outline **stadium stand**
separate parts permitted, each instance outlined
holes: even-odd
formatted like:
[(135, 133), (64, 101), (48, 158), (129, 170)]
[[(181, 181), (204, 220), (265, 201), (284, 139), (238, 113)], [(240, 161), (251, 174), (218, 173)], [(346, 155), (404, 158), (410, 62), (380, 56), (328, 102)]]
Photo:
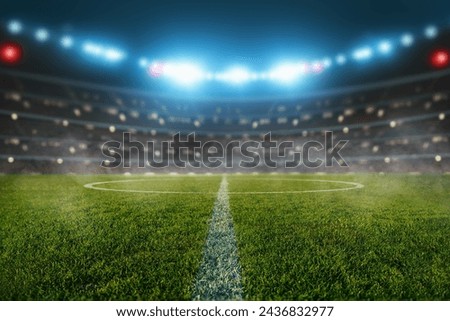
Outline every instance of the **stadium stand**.
[[(185, 134), (195, 132), (200, 141), (214, 139), (225, 144), (231, 140), (261, 140), (262, 135), (269, 132), (278, 140), (290, 140), (301, 146), (308, 140), (323, 140), (324, 131), (333, 131), (336, 140), (344, 139), (349, 141), (341, 153), (350, 166), (308, 169), (301, 167), (285, 171), (368, 171), (445, 172), (450, 171), (450, 150), (449, 146), (450, 124), (449, 93), (450, 74), (447, 70), (371, 84), (326, 91), (308, 95), (299, 94), (297, 99), (255, 99), (246, 101), (240, 100), (198, 100), (162, 97), (144, 92), (97, 85), (31, 74), (6, 69), (1, 71), (0, 106), (0, 172), (7, 173), (100, 173), (149, 172), (152, 168), (100, 168), (102, 158), (101, 147), (104, 142), (111, 140), (121, 141), (123, 132), (131, 132), (135, 140), (144, 141), (155, 140), (155, 146), (178, 132)], [(192, 168), (180, 169), (170, 166), (160, 171), (192, 171)], [(240, 171), (237, 165), (230, 169), (220, 168), (214, 170)], [(257, 171), (268, 171), (273, 170), (262, 166)], [(157, 158), (161, 155), (156, 148), (153, 152)], [(205, 172), (211, 169), (203, 168), (195, 171)]]

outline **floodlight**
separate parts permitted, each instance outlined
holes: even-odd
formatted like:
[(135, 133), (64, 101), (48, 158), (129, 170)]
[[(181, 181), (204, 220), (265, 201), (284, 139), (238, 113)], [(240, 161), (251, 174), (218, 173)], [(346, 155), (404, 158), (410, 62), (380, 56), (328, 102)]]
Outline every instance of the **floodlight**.
[(246, 82), (250, 80), (251, 76), (251, 75), (248, 71), (248, 70), (242, 67), (235, 67), (231, 69), (222, 74), (218, 75), (219, 80), (223, 80), (232, 83), (237, 84), (241, 84)]
[(195, 64), (191, 63), (173, 63), (170, 62), (164, 65), (164, 75), (171, 79), (176, 83), (189, 86), (199, 82), (200, 81), (205, 78), (205, 74), (200, 67)]
[(113, 62), (115, 62), (121, 60), (125, 58), (125, 53), (115, 48), (107, 48), (97, 44), (90, 42), (86, 42), (83, 46), (83, 51), (88, 54), (99, 57), (103, 58), (108, 61)]
[(66, 35), (61, 38), (60, 42), (62, 46), (62, 47), (67, 48), (71, 48), (73, 46), (74, 42), (72, 37)]
[(290, 83), (296, 81), (299, 77), (303, 70), (302, 69), (302, 65), (298, 63), (285, 63), (276, 67), (269, 72), (269, 78), (273, 80), (278, 81), (282, 83)]
[(328, 58), (324, 58), (322, 62), (324, 67), (327, 68), (331, 67), (332, 63), (331, 59), (327, 57)]
[(49, 34), (47, 30), (43, 28), (41, 28), (36, 30), (35, 35), (36, 40), (38, 40), (40, 42), (44, 42), (48, 40), (49, 36)]
[(378, 45), (378, 51), (383, 54), (387, 54), (391, 52), (392, 50), (392, 46), (391, 42), (390, 42), (386, 40), (382, 40)]
[(435, 38), (438, 34), (438, 30), (436, 26), (431, 25), (427, 27), (426, 26), (424, 33), (426, 37), (430, 39)]
[(125, 56), (125, 54), (121, 51), (117, 49), (111, 48), (105, 50), (104, 55), (105, 58), (110, 61), (117, 61), (122, 60)]
[(411, 34), (407, 33), (408, 34), (404, 34), (401, 38), (401, 42), (403, 46), (407, 47), (411, 46), (414, 42), (414, 38)]
[(339, 54), (336, 58), (336, 60), (337, 64), (342, 65), (346, 63), (347, 59), (345, 55), (341, 54)]
[(98, 45), (94, 44), (90, 42), (88, 42), (83, 45), (83, 50), (87, 53), (93, 55), (99, 56), (103, 54), (104, 51), (102, 47)]
[(373, 54), (373, 52), (371, 48), (369, 47), (366, 47), (355, 50), (353, 53), (353, 58), (356, 60), (366, 60), (371, 58)]
[(145, 58), (143, 57), (139, 59), (139, 66), (143, 68), (146, 68), (148, 65), (148, 60)]
[(21, 23), (20, 22), (16, 20), (13, 20), (9, 22), (7, 26), (8, 31), (12, 34), (18, 34), (22, 31), (23, 27)]

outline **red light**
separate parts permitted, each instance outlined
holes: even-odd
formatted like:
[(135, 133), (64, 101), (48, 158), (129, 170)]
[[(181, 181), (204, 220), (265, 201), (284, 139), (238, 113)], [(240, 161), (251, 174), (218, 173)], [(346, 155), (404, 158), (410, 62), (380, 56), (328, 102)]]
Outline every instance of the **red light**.
[(0, 61), (6, 64), (13, 65), (18, 63), (21, 61), (23, 54), (23, 50), (20, 44), (12, 42), (8, 42), (4, 43), (0, 43)]
[(450, 62), (450, 55), (448, 50), (436, 50), (431, 54), (430, 58), (430, 62), (433, 67), (438, 68), (444, 68), (448, 66)]

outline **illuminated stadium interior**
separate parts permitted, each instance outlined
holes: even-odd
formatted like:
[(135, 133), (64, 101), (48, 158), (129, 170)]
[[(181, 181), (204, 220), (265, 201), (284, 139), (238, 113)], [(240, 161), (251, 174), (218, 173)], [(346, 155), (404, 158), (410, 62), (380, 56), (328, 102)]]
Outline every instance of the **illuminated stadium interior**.
[(279, 320), (310, 316), (330, 320), (444, 320), (450, 308), (450, 0), (417, 1), (397, 0), (225, 0), (146, 0), (106, 1), (19, 0), (2, 2), (0, 14), (0, 320), (111, 320), (125, 316), (154, 316), (154, 310), (165, 309), (166, 315), (185, 307), (212, 313), (211, 307), (240, 313), (220, 316), (245, 319), (269, 316)]
[[(219, 60), (215, 64), (221, 68), (207, 67), (201, 60), (177, 59), (146, 55), (103, 42), (93, 41), (89, 37), (17, 19), (3, 21), (2, 28), (8, 39), (2, 50), (2, 94), (1, 165), (2, 172), (80, 172), (105, 173), (128, 172), (130, 169), (105, 169), (98, 166), (101, 159), (100, 151), (103, 142), (121, 138), (124, 131), (131, 132), (136, 139), (162, 141), (179, 132), (186, 134), (194, 132), (200, 140), (214, 139), (221, 141), (257, 139), (270, 131), (275, 138), (289, 139), (299, 144), (318, 138), (326, 131), (333, 131), (338, 139), (350, 140), (344, 153), (350, 168), (318, 169), (330, 171), (448, 171), (450, 116), (448, 107), (450, 79), (448, 41), (449, 25), (436, 23), (394, 34), (378, 35), (364, 45), (314, 57), (300, 57), (268, 63), (262, 59), (255, 62), (230, 61), (227, 65)], [(90, 74), (103, 73), (111, 80), (109, 84), (71, 72), (72, 77), (60, 77), (61, 72), (85, 67), (82, 63), (88, 64)], [(48, 59), (72, 61), (68, 66), (45, 66), (51, 72), (44, 72), (33, 63), (34, 56), (41, 58), (44, 52)], [(127, 77), (119, 74), (126, 69), (131, 74), (140, 73), (141, 84), (132, 90)], [(137, 172), (145, 172), (149, 169), (132, 169)], [(257, 171), (269, 171), (262, 165)], [(194, 169), (176, 169), (187, 173)], [(156, 158), (162, 153), (155, 149)], [(23, 54), (28, 60), (22, 64)], [(168, 167), (165, 172), (176, 170)]]

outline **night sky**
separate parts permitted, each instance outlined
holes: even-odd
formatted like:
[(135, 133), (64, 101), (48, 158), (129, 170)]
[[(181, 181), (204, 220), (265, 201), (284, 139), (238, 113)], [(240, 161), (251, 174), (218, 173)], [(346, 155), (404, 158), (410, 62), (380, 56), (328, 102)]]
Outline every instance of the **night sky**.
[(73, 30), (80, 33), (114, 40), (132, 51), (161, 55), (182, 54), (203, 55), (215, 57), (242, 56), (254, 57), (268, 55), (275, 55), (281, 52), (296, 55), (304, 51), (320, 55), (338, 51), (356, 45), (370, 37), (420, 28), (429, 23), (441, 22), (450, 24), (450, 1), (410, 1), (406, 0), (344, 1), (329, 0), (291, 1), (282, 0), (274, 1), (147, 1), (130, 0), (117, 2), (104, 0), (88, 1), (18, 1), (3, 1), (0, 16), (5, 19), (16, 18), (51, 27)]
[[(405, 32), (421, 33), (427, 24), (450, 25), (450, 4), (449, 0), (435, 1), (381, 0), (370, 1), (366, 0), (340, 2), (335, 0), (259, 1), (151, 1), (147, 0), (109, 1), (104, 0), (88, 1), (28, 1), (14, 0), (1, 3), (0, 20), (20, 19), (25, 25), (42, 26), (61, 32), (69, 32), (80, 37), (104, 40), (124, 50), (135, 59), (140, 56), (161, 59), (184, 57), (196, 59), (219, 68), (235, 62), (244, 63), (251, 68), (270, 65), (278, 59), (312, 59), (335, 55), (341, 51), (348, 51), (382, 37), (397, 36)], [(83, 67), (89, 72), (92, 66), (87, 64)], [(137, 78), (136, 83), (143, 81)]]

